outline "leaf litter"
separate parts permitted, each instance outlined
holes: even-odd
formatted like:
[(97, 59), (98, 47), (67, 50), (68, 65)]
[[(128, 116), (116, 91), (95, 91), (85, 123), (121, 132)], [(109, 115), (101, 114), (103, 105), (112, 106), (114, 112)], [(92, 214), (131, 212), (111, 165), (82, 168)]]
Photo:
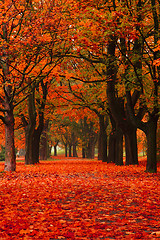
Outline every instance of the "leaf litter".
[[(12, 173), (2, 172), (0, 176), (0, 240), (19, 239), (29, 240), (36, 239), (52, 240), (61, 239), (77, 239), (81, 240), (90, 239), (156, 239), (160, 237), (160, 187), (159, 183), (160, 177), (160, 173), (154, 174), (145, 173), (145, 165), (140, 163), (139, 166), (117, 166), (96, 161), (86, 160), (62, 160), (58, 161), (44, 161), (39, 164), (32, 166), (25, 166), (24, 163), (17, 163), (17, 171)], [(0, 162), (0, 171), (3, 170), (3, 166)]]

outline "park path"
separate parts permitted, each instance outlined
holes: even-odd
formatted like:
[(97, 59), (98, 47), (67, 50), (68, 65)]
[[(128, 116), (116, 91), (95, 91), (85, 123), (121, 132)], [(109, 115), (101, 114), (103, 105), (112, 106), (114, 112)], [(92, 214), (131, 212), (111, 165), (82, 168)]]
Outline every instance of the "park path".
[[(160, 237), (160, 187), (159, 183), (160, 177), (160, 173), (154, 174), (145, 173), (145, 165), (143, 161), (137, 166), (123, 166), (119, 167), (112, 164), (108, 164), (95, 160), (72, 159), (68, 160), (66, 158), (53, 161), (42, 161), (38, 164), (33, 166), (25, 166), (23, 162), (18, 162), (16, 172), (12, 173), (0, 173), (0, 240), (21, 239), (27, 240), (38, 239), (50, 240), (57, 239), (80, 239), (78, 240), (95, 239), (156, 239)], [(3, 168), (3, 163), (0, 163), (0, 172)]]

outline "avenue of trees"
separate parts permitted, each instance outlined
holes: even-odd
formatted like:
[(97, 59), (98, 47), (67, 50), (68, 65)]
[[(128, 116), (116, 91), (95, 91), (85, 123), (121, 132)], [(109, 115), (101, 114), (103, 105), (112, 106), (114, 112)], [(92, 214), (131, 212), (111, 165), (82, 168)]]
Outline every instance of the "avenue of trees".
[(138, 164), (137, 129), (141, 130), (145, 134), (147, 153), (147, 159), (146, 172), (157, 172), (157, 145), (159, 141), (159, 126), (158, 122), (160, 111), (159, 89), (160, 85), (160, 6), (159, 0), (150, 0), (146, 1), (138, 0), (129, 1), (125, 0), (102, 0), (98, 1), (70, 0), (65, 1), (53, 0), (17, 0), (0, 0), (0, 105), (1, 135), (5, 137), (5, 171), (16, 171), (16, 155), (15, 146), (21, 147), (24, 142), (25, 148), (25, 164), (34, 164), (39, 162), (39, 158), (46, 159), (48, 150), (47, 141), (51, 142), (56, 152), (56, 147), (60, 141), (65, 145), (66, 153), (69, 146), (69, 156), (73, 147), (73, 156), (77, 156), (76, 145), (81, 144), (83, 157), (93, 158), (96, 143), (98, 147), (98, 159), (104, 162), (113, 162), (118, 165), (123, 165), (123, 139), (125, 139), (125, 165)]

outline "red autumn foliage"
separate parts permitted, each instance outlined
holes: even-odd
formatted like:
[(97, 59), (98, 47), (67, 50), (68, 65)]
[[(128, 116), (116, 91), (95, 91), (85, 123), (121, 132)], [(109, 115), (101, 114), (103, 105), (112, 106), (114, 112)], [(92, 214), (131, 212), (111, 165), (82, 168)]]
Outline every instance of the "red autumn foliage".
[[(27, 240), (38, 239), (50, 240), (55, 239), (139, 239), (155, 239), (160, 237), (160, 187), (159, 183), (160, 177), (160, 173), (154, 174), (144, 173), (145, 165), (144, 160), (140, 162), (139, 166), (116, 166), (113, 164), (106, 164), (96, 160), (93, 161), (89, 160), (74, 159), (70, 160), (66, 160), (46, 161), (36, 165), (24, 166), (23, 162), (17, 162), (17, 172), (0, 172), (0, 240), (21, 239)], [(0, 163), (0, 171), (3, 171), (3, 163)]]

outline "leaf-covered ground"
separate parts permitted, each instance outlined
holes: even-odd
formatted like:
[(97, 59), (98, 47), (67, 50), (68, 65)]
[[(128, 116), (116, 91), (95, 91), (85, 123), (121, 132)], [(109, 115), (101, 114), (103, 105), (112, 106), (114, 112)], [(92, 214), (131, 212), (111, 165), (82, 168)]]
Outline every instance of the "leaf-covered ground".
[[(154, 174), (145, 173), (145, 165), (142, 161), (139, 166), (126, 166), (118, 167), (113, 164), (105, 164), (98, 161), (76, 160), (63, 160), (59, 161), (46, 161), (34, 166), (25, 166), (23, 162), (17, 163), (17, 171), (14, 173), (0, 173), (0, 240), (17, 239), (31, 240), (36, 239), (50, 240), (57, 239), (120, 239), (155, 239), (160, 238), (160, 173)], [(4, 163), (0, 163), (0, 170), (2, 172)]]

